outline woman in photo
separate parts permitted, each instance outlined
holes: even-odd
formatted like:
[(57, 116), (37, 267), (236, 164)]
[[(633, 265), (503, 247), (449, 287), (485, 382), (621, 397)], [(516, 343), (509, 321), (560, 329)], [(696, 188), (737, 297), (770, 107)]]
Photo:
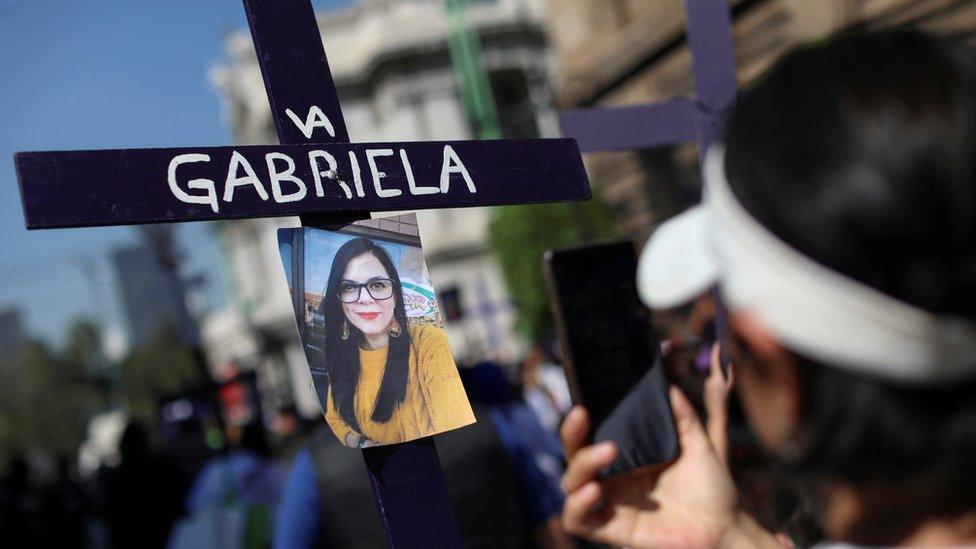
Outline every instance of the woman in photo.
[(407, 320), (399, 275), (388, 253), (368, 238), (357, 238), (342, 245), (335, 256), (319, 311), (324, 319), (323, 354), (329, 381), (325, 418), (341, 442), (351, 447), (364, 447), (410, 441), (471, 424), (475, 420), (459, 377), (444, 330), (430, 325), (410, 325)]

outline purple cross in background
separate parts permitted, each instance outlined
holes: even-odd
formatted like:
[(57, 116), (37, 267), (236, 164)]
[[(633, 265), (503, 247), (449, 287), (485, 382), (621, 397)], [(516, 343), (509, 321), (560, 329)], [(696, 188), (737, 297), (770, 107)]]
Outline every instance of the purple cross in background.
[(727, 0), (686, 0), (686, 18), (687, 38), (692, 54), (692, 66), (695, 83), (695, 97), (677, 99), (665, 102), (616, 108), (600, 108), (566, 111), (560, 116), (563, 135), (576, 138), (583, 152), (614, 151), (655, 147), (697, 140), (701, 154), (718, 136), (726, 116), (735, 103), (738, 89), (734, 59), (731, 15)]
[[(736, 103), (738, 92), (732, 32), (732, 18), (727, 0), (685, 0), (687, 40), (691, 50), (695, 90), (694, 96), (665, 102), (616, 108), (601, 108), (567, 111), (560, 116), (563, 135), (576, 138), (583, 152), (614, 151), (669, 145), (695, 140), (698, 144), (701, 162), (709, 145), (719, 137), (727, 116)], [(722, 342), (727, 330), (726, 317), (716, 290), (711, 293), (716, 304), (715, 326)], [(725, 364), (727, 359), (723, 350), (721, 363)]]

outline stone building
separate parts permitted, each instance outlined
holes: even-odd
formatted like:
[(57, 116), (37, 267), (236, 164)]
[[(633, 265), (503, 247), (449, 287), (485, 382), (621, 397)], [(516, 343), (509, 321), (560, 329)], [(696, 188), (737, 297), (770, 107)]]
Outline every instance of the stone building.
[[(459, 96), (459, 86), (447, 44), (453, 21), (445, 13), (443, 0), (362, 0), (350, 8), (318, 15), (318, 21), (351, 138), (357, 142), (466, 139), (475, 137)], [(276, 227), (296, 226), (296, 219), (257, 219), (222, 223), (217, 230), (232, 278), (232, 293), (236, 311), (203, 331), (212, 348), (229, 332), (246, 329), (258, 343), (247, 356), (233, 358), (225, 352), (214, 360), (249, 362), (262, 373), (264, 391), (285, 403), (290, 390), (308, 416), (317, 411), (305, 360), (297, 338), (291, 303), (278, 256)], [(468, 362), (488, 358), (515, 360), (522, 349), (513, 332), (514, 314), (497, 262), (489, 252), (487, 238), (488, 208), (418, 211), (425, 253), (435, 288), (460, 306), (461, 317), (448, 323), (448, 333), (457, 359)], [(557, 130), (557, 117), (551, 106), (549, 75), (550, 54), (544, 32), (544, 0), (481, 0), (470, 2), (465, 20), (480, 39), (504, 137), (553, 136)], [(277, 142), (270, 111), (249, 33), (237, 32), (226, 39), (227, 59), (213, 70), (212, 79), (224, 101), (227, 120), (238, 142), (245, 144)]]
[[(660, 101), (691, 94), (693, 82), (684, 26), (684, 0), (548, 0), (552, 46), (556, 56), (555, 97), (559, 109), (628, 105)], [(912, 24), (940, 32), (972, 37), (976, 28), (976, 0), (729, 0), (733, 10), (735, 53), (740, 85), (753, 81), (789, 48), (851, 26), (878, 28)], [(596, 190), (616, 212), (620, 231), (643, 241), (658, 223), (682, 209), (699, 184), (696, 165), (697, 153), (693, 145), (629, 152), (600, 153), (587, 156), (588, 172)]]

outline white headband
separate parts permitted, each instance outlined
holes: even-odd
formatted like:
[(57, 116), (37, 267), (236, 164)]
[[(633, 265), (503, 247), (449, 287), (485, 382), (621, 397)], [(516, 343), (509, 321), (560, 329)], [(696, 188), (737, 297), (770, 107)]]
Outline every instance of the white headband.
[(704, 167), (705, 191), (703, 203), (662, 226), (651, 239), (642, 255), (638, 278), (641, 294), (651, 307), (674, 306), (717, 282), (728, 309), (750, 311), (783, 345), (806, 356), (848, 370), (906, 383), (941, 383), (976, 375), (976, 324), (960, 318), (941, 317), (898, 300), (817, 263), (790, 247), (755, 220), (739, 203), (728, 185), (724, 168), (724, 148), (714, 145), (707, 153)]

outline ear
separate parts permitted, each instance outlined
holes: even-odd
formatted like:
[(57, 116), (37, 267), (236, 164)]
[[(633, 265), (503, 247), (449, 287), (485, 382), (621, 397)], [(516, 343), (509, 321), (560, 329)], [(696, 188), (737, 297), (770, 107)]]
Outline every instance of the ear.
[(789, 422), (782, 428), (794, 431), (802, 424), (805, 393), (800, 368), (795, 355), (779, 343), (775, 337), (763, 327), (756, 317), (746, 312), (738, 312), (729, 316), (729, 326), (740, 342), (748, 347), (748, 351), (758, 363), (757, 367), (770, 384), (776, 388), (773, 396), (776, 400), (776, 409), (785, 415), (784, 419)]

